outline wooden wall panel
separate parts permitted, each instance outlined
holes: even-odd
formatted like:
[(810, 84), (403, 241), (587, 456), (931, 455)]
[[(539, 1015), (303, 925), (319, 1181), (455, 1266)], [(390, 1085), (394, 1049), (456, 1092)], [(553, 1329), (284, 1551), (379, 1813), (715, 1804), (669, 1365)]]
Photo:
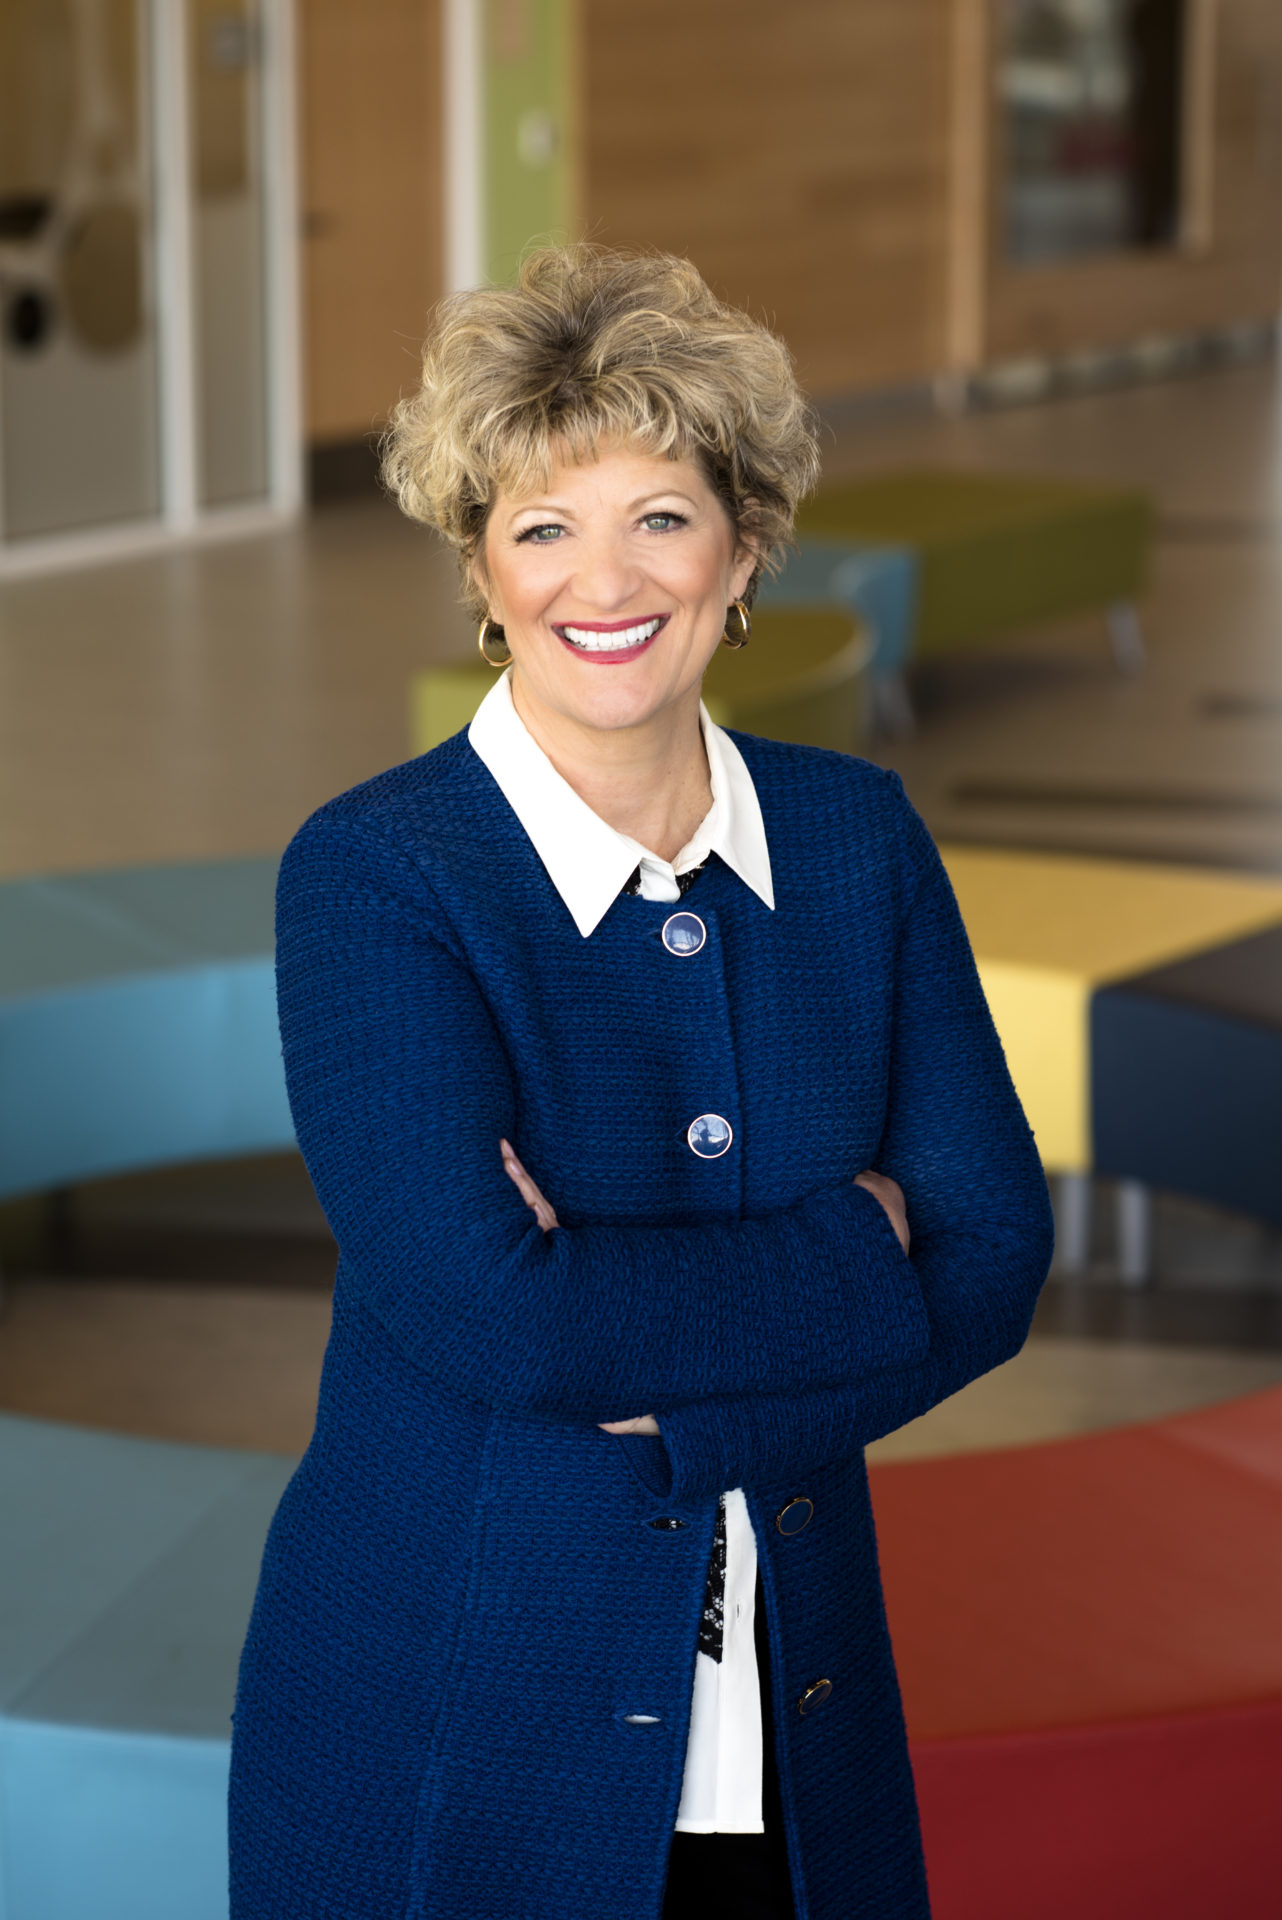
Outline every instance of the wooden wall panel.
[(443, 287), (443, 180), (440, 0), (300, 0), (299, 13), (305, 266), (306, 430), (313, 443), (354, 438), (380, 425), (401, 391), (415, 382), (425, 317)]
[(1282, 0), (1192, 0), (1203, 10), (1198, 37), (1211, 68), (1194, 77), (1193, 97), (1211, 106), (1211, 125), (1193, 129), (1190, 217), (1183, 248), (1115, 256), (1050, 268), (1013, 270), (991, 261), (980, 358), (990, 362), (1030, 356), (1058, 357), (1076, 351), (1121, 344), (1155, 333), (1180, 336), (1274, 317), (1282, 303)]
[(788, 8), (767, 0), (584, 0), (584, 205), (587, 232), (609, 244), (660, 246), (689, 254), (720, 293), (767, 316), (791, 343), (806, 384), (819, 394), (921, 379), (943, 364), (949, 30), (948, 0), (811, 0)]

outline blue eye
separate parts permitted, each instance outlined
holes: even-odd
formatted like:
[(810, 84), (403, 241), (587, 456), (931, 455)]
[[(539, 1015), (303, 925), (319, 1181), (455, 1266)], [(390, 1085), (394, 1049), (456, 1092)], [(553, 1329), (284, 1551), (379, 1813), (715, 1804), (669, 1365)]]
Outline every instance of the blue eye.
[(528, 528), (517, 536), (517, 543), (552, 544), (565, 530), (555, 523), (547, 523)]
[(642, 523), (648, 530), (662, 532), (687, 524), (684, 516), (673, 511), (663, 510), (645, 516)]

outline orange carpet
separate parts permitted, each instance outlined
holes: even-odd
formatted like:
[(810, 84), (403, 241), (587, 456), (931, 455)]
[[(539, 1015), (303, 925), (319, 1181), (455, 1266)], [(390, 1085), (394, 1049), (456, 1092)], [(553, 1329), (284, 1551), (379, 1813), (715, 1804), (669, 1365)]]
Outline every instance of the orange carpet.
[(1190, 1415), (1050, 1445), (877, 1467), (873, 1484), (890, 1620), (904, 1693), (937, 1920), (1220, 1920), (1278, 1920), (1282, 1913), (1282, 1388)]

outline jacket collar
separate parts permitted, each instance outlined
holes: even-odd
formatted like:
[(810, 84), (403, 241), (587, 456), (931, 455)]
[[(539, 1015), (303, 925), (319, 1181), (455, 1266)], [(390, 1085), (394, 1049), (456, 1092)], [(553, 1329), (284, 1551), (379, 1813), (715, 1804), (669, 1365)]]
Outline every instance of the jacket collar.
[(700, 718), (709, 766), (713, 804), (691, 840), (669, 864), (601, 819), (561, 776), (527, 730), (512, 701), (508, 669), (488, 692), (468, 730), (468, 742), (499, 785), (584, 938), (593, 932), (638, 867), (665, 877), (691, 869), (714, 852), (772, 911), (774, 898), (769, 852), (758, 798), (750, 773), (732, 739), (700, 708)]

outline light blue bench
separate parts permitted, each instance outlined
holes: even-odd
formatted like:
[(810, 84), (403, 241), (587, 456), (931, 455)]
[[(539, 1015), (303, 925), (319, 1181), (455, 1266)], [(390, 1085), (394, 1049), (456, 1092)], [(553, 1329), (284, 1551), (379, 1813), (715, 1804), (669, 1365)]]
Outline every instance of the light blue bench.
[(264, 858), (15, 881), (0, 885), (0, 1199), (136, 1169), (288, 1148), (294, 1141), (281, 1068), (273, 983), (273, 895), (277, 860)]
[(235, 1674), (267, 1526), (294, 1462), (267, 1455), (163, 1444), (0, 1415), (0, 1530), (6, 1568), (0, 1586), (0, 1913), (4, 1920), (227, 1920), (225, 1799)]
[(869, 636), (872, 649), (869, 665), (869, 717), (874, 727), (893, 733), (911, 730), (913, 716), (904, 673), (913, 651), (918, 601), (918, 561), (907, 547), (863, 546), (849, 540), (806, 537), (789, 557), (780, 576), (762, 582), (758, 600), (762, 609), (840, 607), (849, 610)]

